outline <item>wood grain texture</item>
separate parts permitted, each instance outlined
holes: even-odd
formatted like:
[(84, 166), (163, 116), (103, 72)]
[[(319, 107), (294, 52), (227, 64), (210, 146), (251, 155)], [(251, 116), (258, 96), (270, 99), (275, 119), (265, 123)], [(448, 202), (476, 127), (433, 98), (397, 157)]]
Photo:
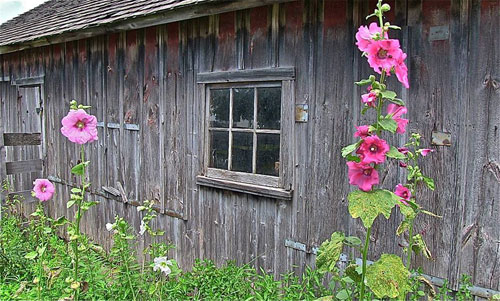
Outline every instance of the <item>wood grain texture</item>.
[[(102, 125), (99, 129), (99, 141), (88, 146), (87, 153), (92, 162), (93, 197), (101, 201), (101, 212), (92, 211), (85, 222), (102, 227), (116, 215), (125, 216), (137, 229), (141, 218), (134, 207), (145, 199), (157, 199), (160, 213), (157, 225), (167, 231), (162, 240), (174, 242), (178, 247), (170, 254), (185, 268), (191, 267), (195, 258), (210, 258), (221, 264), (227, 259), (235, 259), (239, 264), (250, 263), (277, 274), (292, 270), (301, 273), (307, 265), (314, 265), (315, 255), (284, 246), (286, 239), (306, 244), (308, 249), (316, 247), (334, 231), (344, 231), (352, 235), (364, 236), (360, 222), (348, 216), (346, 195), (353, 189), (348, 185), (345, 161), (340, 156), (340, 147), (354, 142), (354, 125), (366, 124), (372, 116), (359, 115), (363, 90), (352, 84), (372, 72), (354, 44), (357, 28), (372, 21), (363, 19), (377, 1), (303, 0), (270, 5), (267, 1), (260, 7), (214, 15), (153, 27), (110, 34), (104, 36), (0, 55), (0, 78), (17, 79), (44, 75), (44, 92), (13, 86), (7, 81), (0, 82), (2, 124), (6, 132), (29, 132), (33, 127), (34, 112), (26, 98), (34, 99), (41, 94), (45, 101), (44, 122), (47, 153), (44, 175), (58, 177), (66, 181), (57, 184), (57, 200), (47, 205), (51, 215), (72, 214), (63, 203), (74, 180), (68, 167), (76, 163), (78, 149), (59, 133), (60, 119), (67, 113), (68, 103), (73, 98), (89, 103)], [(443, 219), (419, 218), (416, 229), (426, 240), (436, 260), (428, 261), (414, 256), (412, 264), (422, 266), (427, 274), (449, 279), (456, 289), (461, 273), (470, 273), (476, 285), (498, 290), (500, 263), (498, 244), (500, 237), (498, 226), (500, 174), (499, 126), (499, 8), (498, 1), (482, 0), (389, 0), (393, 11), (387, 19), (403, 28), (395, 34), (407, 54), (411, 89), (395, 89), (408, 103), (409, 132), (396, 138), (384, 137), (392, 144), (402, 144), (413, 130), (422, 133), (424, 147), (430, 146), (431, 131), (451, 132), (452, 146), (431, 147), (436, 151), (420, 163), (423, 171), (436, 179), (436, 192), (422, 190), (416, 197), (426, 209), (443, 215)], [(197, 185), (197, 176), (207, 175), (206, 132), (206, 83), (281, 79), (283, 90), (282, 132), (281, 177), (278, 186), (294, 190), (290, 200), (223, 189), (226, 182), (215, 185)], [(402, 254), (401, 241), (394, 232), (401, 219), (396, 213), (390, 220), (375, 220), (369, 259), (376, 260), (383, 252)], [(396, 162), (384, 179), (384, 187), (391, 189), (406, 178), (406, 170), (396, 168)], [(6, 147), (7, 161), (32, 160), (38, 150), (17, 151)], [(309, 104), (309, 122), (294, 123), (294, 104)], [(110, 247), (109, 234), (95, 227), (85, 226), (88, 235)], [(448, 26), (450, 32), (448, 40), (428, 40), (433, 26)], [(9, 176), (19, 185), (29, 184), (27, 176)], [(400, 86), (392, 76), (388, 81), (391, 88)], [(119, 196), (106, 193), (104, 187), (109, 191), (121, 191)], [(271, 76), (261, 70), (276, 70)], [(138, 125), (133, 132), (127, 125)]]

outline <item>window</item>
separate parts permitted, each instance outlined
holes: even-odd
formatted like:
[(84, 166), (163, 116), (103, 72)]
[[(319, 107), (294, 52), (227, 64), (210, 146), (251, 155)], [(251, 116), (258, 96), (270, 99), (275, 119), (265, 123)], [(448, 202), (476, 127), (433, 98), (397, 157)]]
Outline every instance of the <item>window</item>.
[[(234, 82), (230, 82), (230, 75), (225, 72), (219, 72), (201, 76), (206, 81), (204, 86), (206, 106), (205, 133), (205, 167), (204, 174), (198, 178), (198, 184), (281, 198), (290, 198), (292, 185), (290, 174), (294, 167), (290, 163), (292, 155), (288, 153), (291, 148), (286, 146), (290, 144), (290, 132), (293, 128), (293, 100), (291, 91), (292, 81), (284, 81), (271, 75), (250, 78), (246, 76), (241, 77), (250, 71), (235, 71)], [(217, 80), (222, 74), (226, 79), (222, 83)]]

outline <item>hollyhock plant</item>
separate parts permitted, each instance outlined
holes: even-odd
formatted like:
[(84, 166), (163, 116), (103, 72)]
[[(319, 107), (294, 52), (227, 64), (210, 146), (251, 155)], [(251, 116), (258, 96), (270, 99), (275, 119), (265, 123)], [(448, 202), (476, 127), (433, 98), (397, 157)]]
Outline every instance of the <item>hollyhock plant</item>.
[[(370, 27), (364, 26), (360, 26), (357, 33), (356, 34), (356, 40), (357, 40), (356, 44), (360, 50), (361, 51), (366, 52), (368, 48), (368, 46), (372, 43), (374, 38), (378, 38), (381, 36), (382, 30), (375, 22), (373, 22), (368, 26)], [(385, 33), (385, 38), (387, 38), (387, 33)]]
[(51, 199), (54, 193), (55, 189), (54, 185), (48, 180), (46, 179), (35, 179), (34, 184), (33, 191), (36, 198), (43, 202)]
[(98, 139), (97, 128), (97, 120), (95, 116), (87, 114), (84, 109), (79, 109), (75, 110), (70, 110), (68, 114), (63, 118), (61, 122), (63, 127), (61, 129), (61, 133), (68, 138), (71, 142), (79, 144), (84, 144), (88, 142), (96, 141)]
[(381, 139), (376, 135), (372, 135), (374, 136), (369, 136), (365, 138), (356, 152), (356, 153), (360, 155), (362, 163), (367, 164), (374, 163), (379, 164), (384, 162), (386, 158), (386, 154), (390, 149), (389, 145), (387, 144), (385, 140)]
[(370, 127), (366, 125), (362, 125), (360, 126), (356, 126), (357, 131), (354, 133), (354, 137), (360, 137), (362, 140), (370, 135)]
[(392, 115), (393, 120), (397, 122), (397, 128), (396, 132), (400, 134), (401, 134), (405, 133), (406, 129), (406, 125), (409, 123), (408, 119), (401, 118), (401, 114), (402, 115), (407, 113), (407, 108), (403, 106), (401, 106), (394, 104), (389, 104), (387, 108), (387, 113)]
[(408, 204), (406, 201), (410, 200), (411, 196), (411, 193), (409, 189), (401, 184), (398, 184), (395, 189), (394, 193), (402, 198), (402, 199), (398, 200), (407, 206)]
[(376, 107), (377, 93), (373, 91), (369, 91), (371, 92), (364, 94), (361, 96), (363, 103), (367, 104), (369, 106), (374, 108)]
[(379, 183), (379, 179), (378, 172), (371, 165), (363, 163), (359, 163), (350, 161), (351, 162), (347, 162), (348, 168), (349, 184), (358, 186), (360, 190), (365, 191), (370, 191), (373, 185), (377, 185)]

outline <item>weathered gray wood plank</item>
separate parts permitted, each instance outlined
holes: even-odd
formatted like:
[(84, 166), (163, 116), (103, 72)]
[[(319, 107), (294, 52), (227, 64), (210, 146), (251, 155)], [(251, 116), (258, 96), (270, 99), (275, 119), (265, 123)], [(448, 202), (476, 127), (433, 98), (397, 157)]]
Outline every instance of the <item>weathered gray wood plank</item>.
[(40, 171), (42, 170), (43, 162), (41, 159), (32, 159), (34, 160), (29, 160), (10, 162), (5, 162), (7, 176), (8, 175), (23, 173), (27, 173)]
[(13, 146), (34, 145), (40, 145), (41, 143), (41, 134), (39, 133), (4, 133), (4, 145), (7, 146)]

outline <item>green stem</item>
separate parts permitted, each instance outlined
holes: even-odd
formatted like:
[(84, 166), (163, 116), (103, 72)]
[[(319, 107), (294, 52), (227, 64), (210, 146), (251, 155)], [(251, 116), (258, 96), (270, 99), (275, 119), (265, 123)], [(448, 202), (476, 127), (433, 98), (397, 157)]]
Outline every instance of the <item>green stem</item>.
[(122, 259), (125, 264), (127, 278), (129, 286), (133, 296), (133, 300), (135, 301), (136, 299), (136, 298), (133, 286), (131, 281), (129, 267), (128, 262), (125, 257), (125, 255), (123, 252), (123, 250), (121, 250), (120, 254), (121, 252)]
[[(382, 128), (381, 130), (380, 126), (380, 121), (382, 113), (381, 112), (383, 105), (383, 98), (381, 94), (378, 97), (378, 102), (376, 110), (377, 112), (377, 135), (381, 135)], [(386, 72), (384, 69), (381, 74), (380, 80), (380, 84), (383, 85), (385, 81), (385, 78)]]
[[(74, 282), (78, 282), (79, 257), (78, 243), (80, 239), (80, 231), (81, 211), (81, 207), (83, 199), (85, 195), (85, 188), (86, 184), (85, 175), (85, 164), (83, 167), (83, 174), (81, 177), (81, 199), (76, 203), (77, 207), (76, 224), (76, 233), (77, 237), (73, 243), (73, 250), (75, 255), (74, 276)], [(83, 145), (82, 144), (80, 153), (81, 157), (81, 163), (85, 162), (85, 154)], [(79, 300), (78, 299), (79, 293), (79, 288), (77, 288), (75, 292), (75, 301)]]
[(361, 284), (360, 295), (359, 300), (363, 301), (365, 296), (364, 297), (365, 291), (365, 284), (366, 268), (367, 256), (369, 244), (371, 230), (370, 226), (367, 230), (366, 234), (365, 243), (362, 254), (362, 271)]

